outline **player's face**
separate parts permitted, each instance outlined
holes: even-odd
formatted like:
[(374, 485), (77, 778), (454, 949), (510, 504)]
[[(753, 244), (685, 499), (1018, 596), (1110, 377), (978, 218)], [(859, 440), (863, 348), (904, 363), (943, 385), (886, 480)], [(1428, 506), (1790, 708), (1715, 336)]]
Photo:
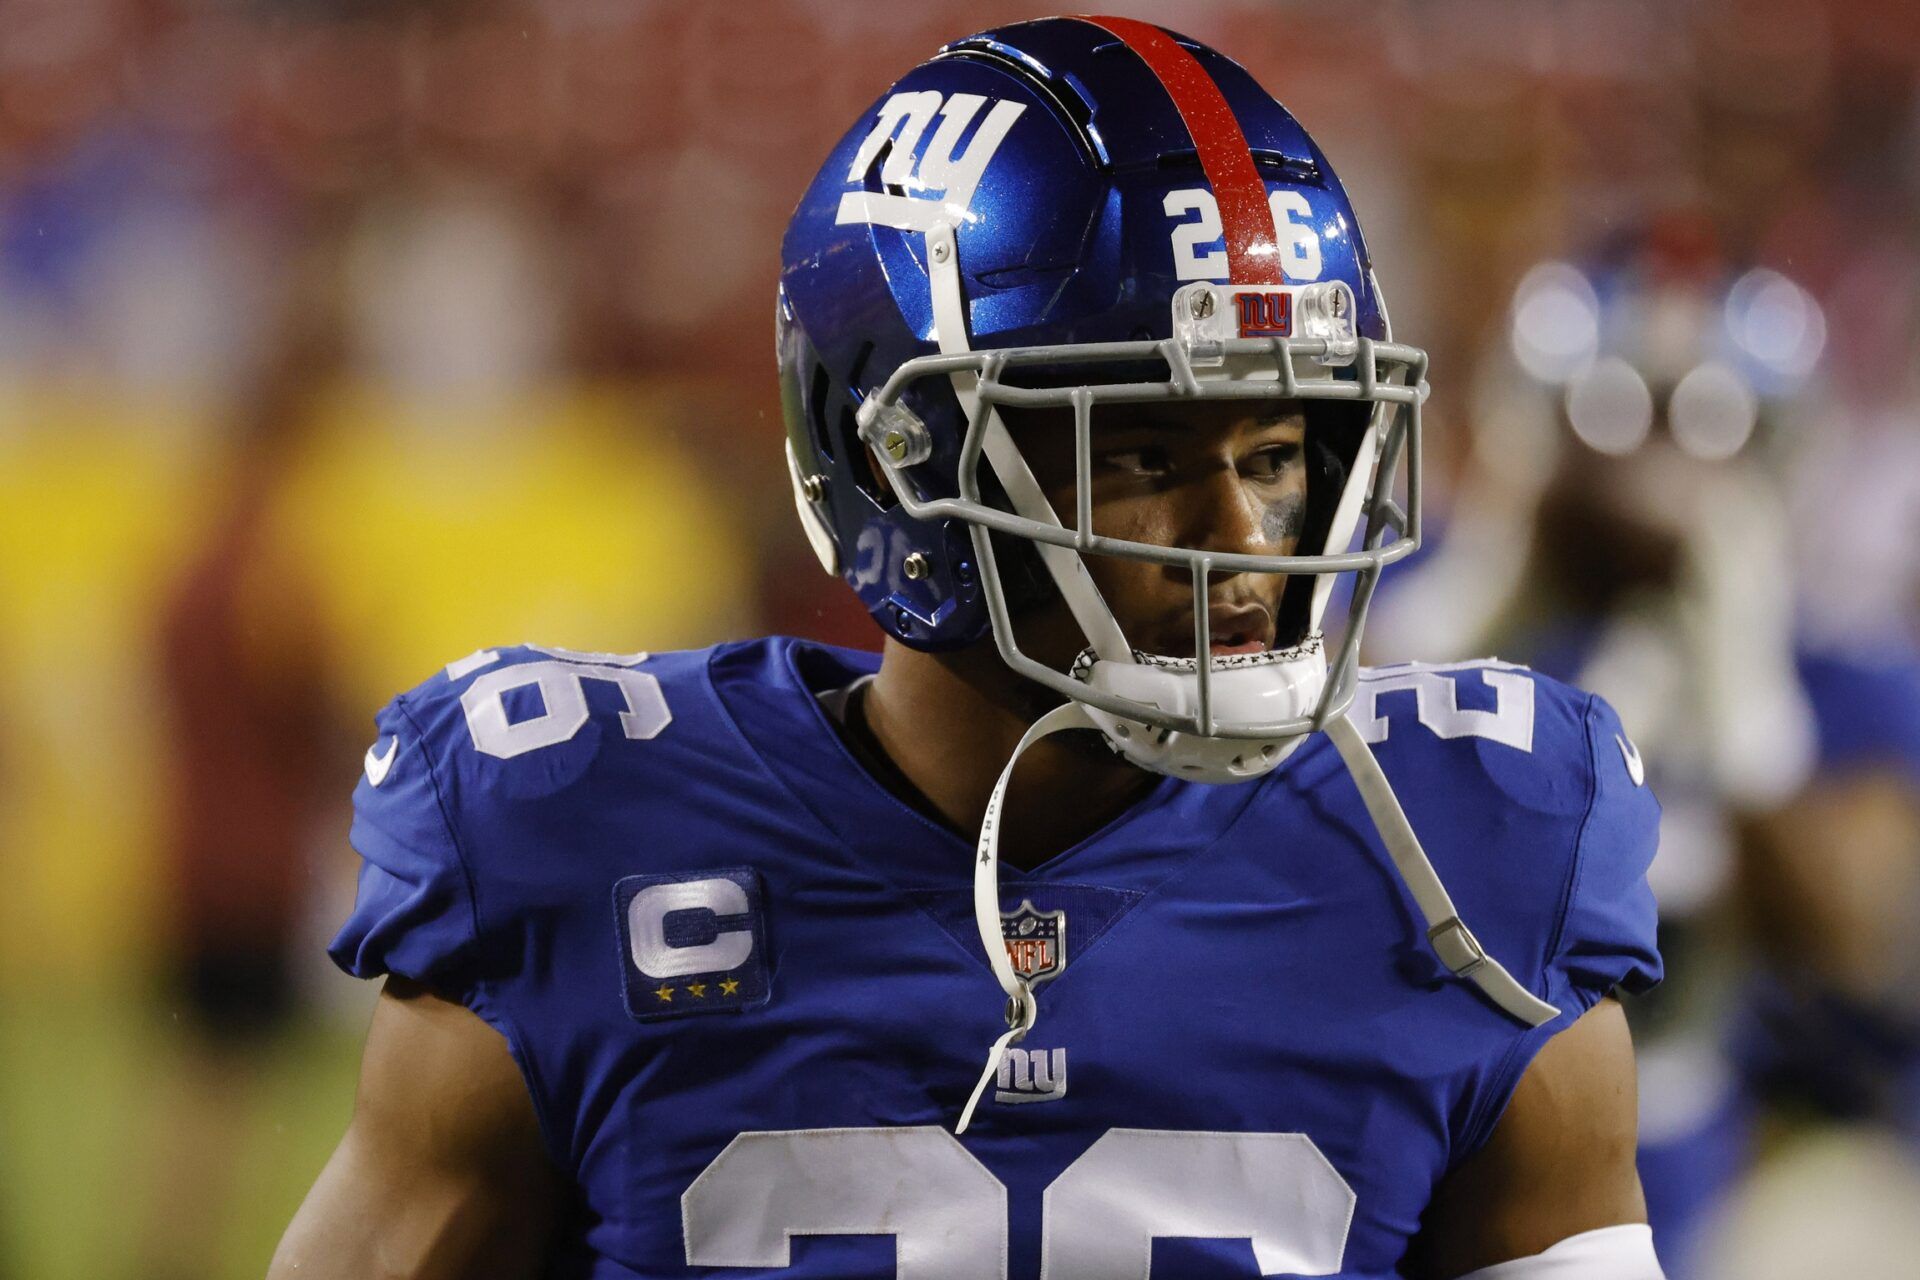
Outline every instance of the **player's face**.
[[(1095, 409), (1091, 453), (1093, 530), (1100, 535), (1157, 545), (1242, 554), (1282, 555), (1294, 553), (1308, 509), (1304, 413), (1295, 402), (1215, 403), (1179, 405), (1114, 405)], [(1191, 574), (1179, 567), (1095, 555), (1086, 557), (1090, 573), (1132, 644), (1146, 651), (1180, 657), (1194, 655)], [(1284, 576), (1271, 574), (1216, 575), (1209, 590), (1213, 653), (1257, 652), (1273, 646)], [(1074, 511), (1073, 435), (1070, 415), (1024, 415), (1012, 428), (1057, 512)], [(1040, 620), (1038, 642), (1067, 650), (1045, 655), (1065, 663), (1085, 644), (1078, 636), (1055, 635), (1057, 620)]]

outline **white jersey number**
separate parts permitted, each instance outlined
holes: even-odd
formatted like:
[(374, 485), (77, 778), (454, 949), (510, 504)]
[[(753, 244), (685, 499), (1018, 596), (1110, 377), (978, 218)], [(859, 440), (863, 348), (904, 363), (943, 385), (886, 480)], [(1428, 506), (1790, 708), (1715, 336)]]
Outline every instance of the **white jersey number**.
[(895, 1236), (898, 1280), (957, 1280), (961, 1277), (1005, 1276), (1006, 1188), (949, 1133), (935, 1126), (740, 1133), (682, 1194), (682, 1213), (686, 1260), (690, 1266), (787, 1267), (794, 1235), (889, 1234)]
[[(1440, 738), (1476, 737), (1532, 752), (1535, 721), (1535, 683), (1531, 671), (1505, 663), (1477, 662), (1466, 664), (1434, 665), (1415, 663), (1364, 673), (1358, 682), (1354, 699), (1347, 714), (1363, 739), (1373, 745), (1388, 739), (1391, 722), (1378, 706), (1379, 696), (1388, 692), (1410, 690), (1415, 694), (1417, 721)], [(1496, 696), (1493, 710), (1462, 709), (1458, 703), (1457, 683), (1453, 677), (1475, 670)]]
[[(898, 1280), (1004, 1280), (1007, 1275), (1007, 1189), (945, 1129), (921, 1126), (742, 1133), (721, 1152), (681, 1198), (686, 1260), (690, 1266), (786, 1267), (793, 1235), (870, 1234), (895, 1237)], [(1150, 1280), (1152, 1241), (1164, 1237), (1248, 1239), (1263, 1275), (1328, 1276), (1340, 1269), (1356, 1200), (1352, 1190), (1306, 1135), (1114, 1129), (1103, 1135), (1044, 1191), (1043, 1280)]]
[[(657, 679), (626, 664), (643, 660), (647, 655), (586, 654), (568, 650), (542, 648), (557, 659), (512, 666), (490, 671), (476, 679), (460, 698), (471, 738), (477, 750), (504, 759), (571, 740), (590, 719), (583, 682), (591, 678), (611, 683), (621, 691), (625, 705), (618, 718), (627, 739), (652, 739), (673, 719)], [(511, 723), (503, 700), (507, 692), (537, 686), (544, 709), (540, 715)], [(497, 652), (484, 650), (448, 667), (449, 678), (457, 680), (499, 659)]]

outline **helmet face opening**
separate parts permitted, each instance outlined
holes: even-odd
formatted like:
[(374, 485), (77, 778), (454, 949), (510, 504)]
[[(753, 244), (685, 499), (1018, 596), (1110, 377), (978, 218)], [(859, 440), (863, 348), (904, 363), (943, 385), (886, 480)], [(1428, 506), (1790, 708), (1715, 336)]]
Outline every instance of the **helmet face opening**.
[[(970, 529), (997, 646), (1014, 669), (1064, 694), (1131, 720), (1189, 734), (1253, 738), (1305, 734), (1349, 700), (1365, 606), (1379, 571), (1418, 546), (1418, 449), (1426, 356), (1411, 348), (1359, 339), (1348, 378), (1312, 370), (1330, 351), (1326, 340), (1232, 339), (1222, 347), (1241, 377), (1200, 376), (1180, 341), (998, 349), (910, 360), (861, 405), (861, 429), (908, 514), (923, 521), (958, 521)], [(1306, 410), (1307, 511), (1293, 555), (1249, 554), (1142, 542), (1102, 535), (1095, 527), (1092, 460), (1100, 407), (1129, 404), (1270, 404), (1297, 402)], [(1184, 655), (1152, 654), (1129, 641), (1093, 588), (1079, 556), (1109, 557), (1183, 568), (1190, 583), (1195, 634), (1191, 667), (1201, 689), (1193, 707), (1178, 710), (1100, 694), (1069, 674), (1039, 662), (1022, 650), (1013, 628), (1020, 601), (1003, 580), (998, 544), (1010, 539), (1035, 548), (1101, 658), (1162, 661)], [(1333, 578), (1345, 572), (1359, 576), (1333, 678), (1310, 714), (1296, 713), (1279, 720), (1226, 723), (1212, 713), (1210, 677), (1228, 661), (1211, 653), (1209, 583), (1218, 574), (1267, 574), (1287, 577), (1272, 651), (1316, 649)], [(909, 404), (916, 384), (948, 387), (958, 375), (972, 404), (961, 440), (952, 496), (888, 452), (887, 441), (926, 430)], [(1002, 420), (1001, 410), (1045, 413), (1074, 433), (1074, 506), (1070, 515), (1055, 514)], [(1401, 461), (1407, 461), (1408, 504), (1404, 509), (1392, 498)], [(1065, 368), (1092, 379), (1124, 372), (1127, 380), (1062, 382)], [(1157, 366), (1168, 371), (1160, 378), (1136, 376)]]
[[(1306, 733), (1350, 697), (1361, 621), (1379, 568), (1411, 551), (1418, 534), (1417, 450), (1425, 355), (1392, 339), (1357, 219), (1331, 166), (1296, 121), (1236, 64), (1200, 44), (1123, 19), (1046, 19), (968, 37), (905, 75), (847, 132), (798, 206), (784, 245), (779, 344), (796, 499), (823, 563), (855, 589), (888, 636), (924, 651), (970, 647), (990, 636), (1014, 671), (1154, 733), (1262, 738)], [(1088, 452), (1116, 405), (1195, 404), (1297, 404), (1305, 414), (1306, 503), (1288, 530), (1291, 555), (1242, 554), (1117, 537), (1094, 528)], [(1147, 649), (1123, 632), (1086, 567), (1092, 556), (1184, 569), (1196, 627), (1188, 672), (1161, 664), (1143, 685)], [(1216, 672), (1207, 630), (1209, 577), (1234, 574), (1282, 575), (1269, 652), (1294, 664), (1282, 697), (1275, 655)], [(1056, 514), (1001, 414), (1036, 416), (1074, 435), (1073, 509), (1056, 481)], [(1063, 602), (1096, 660), (1076, 678), (1069, 661), (1042, 663), (1021, 649), (1011, 622), (1045, 602)], [(1358, 575), (1340, 652), (1329, 667), (1318, 638), (1337, 574)], [(1261, 691), (1216, 707), (1214, 675), (1228, 687)], [(1406, 509), (1392, 499), (1401, 460), (1409, 461)]]

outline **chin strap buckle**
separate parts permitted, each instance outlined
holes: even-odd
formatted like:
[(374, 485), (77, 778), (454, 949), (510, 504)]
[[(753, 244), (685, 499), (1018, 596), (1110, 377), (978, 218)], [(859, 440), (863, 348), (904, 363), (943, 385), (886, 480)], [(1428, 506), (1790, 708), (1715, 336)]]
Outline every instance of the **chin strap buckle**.
[(1016, 1033), (1016, 1041), (1034, 1026), (1037, 1021), (1037, 1002), (1030, 982), (1022, 979), (1019, 985), (1019, 993), (1008, 997), (1005, 1009), (1005, 1019), (1010, 1030)]
[(1470, 930), (1458, 916), (1454, 915), (1432, 926), (1427, 934), (1430, 945), (1444, 964), (1458, 977), (1468, 978), (1489, 963), (1489, 957)]

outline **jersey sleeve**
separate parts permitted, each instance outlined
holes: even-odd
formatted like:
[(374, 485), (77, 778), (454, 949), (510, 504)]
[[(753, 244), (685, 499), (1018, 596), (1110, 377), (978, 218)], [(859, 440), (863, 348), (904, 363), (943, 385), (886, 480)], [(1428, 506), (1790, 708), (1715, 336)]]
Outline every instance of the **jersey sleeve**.
[(470, 878), (454, 836), (428, 737), (421, 732), (403, 694), (376, 716), (378, 735), (368, 754), (366, 770), (355, 789), (350, 841), (362, 859), (354, 909), (327, 949), (334, 962), (352, 976), (369, 979), (390, 973), (413, 979), (451, 996), (469, 999), (478, 976), (476, 911)]
[[(1555, 706), (1565, 705), (1573, 734), (1555, 734), (1554, 758), (1572, 766), (1561, 777), (1585, 803), (1539, 835), (1566, 850), (1539, 985), (1533, 988), (1561, 1010), (1561, 1016), (1538, 1027), (1519, 1030), (1482, 1093), (1456, 1150), (1456, 1160), (1471, 1155), (1489, 1139), (1527, 1068), (1548, 1042), (1616, 989), (1635, 995), (1654, 987), (1664, 976), (1657, 935), (1657, 906), (1646, 876), (1658, 849), (1660, 806), (1645, 781), (1644, 763), (1613, 709), (1598, 696), (1564, 697), (1575, 692), (1557, 684), (1551, 690)], [(1554, 838), (1555, 829), (1570, 829), (1566, 845)]]
[(1658, 849), (1660, 806), (1645, 781), (1644, 765), (1611, 706), (1595, 695), (1589, 699), (1585, 721), (1591, 776), (1591, 797), (1575, 843), (1558, 934), (1549, 960), (1551, 985), (1571, 998), (1581, 1012), (1617, 988), (1636, 995), (1656, 986), (1664, 972), (1657, 942), (1657, 906), (1646, 875)]

